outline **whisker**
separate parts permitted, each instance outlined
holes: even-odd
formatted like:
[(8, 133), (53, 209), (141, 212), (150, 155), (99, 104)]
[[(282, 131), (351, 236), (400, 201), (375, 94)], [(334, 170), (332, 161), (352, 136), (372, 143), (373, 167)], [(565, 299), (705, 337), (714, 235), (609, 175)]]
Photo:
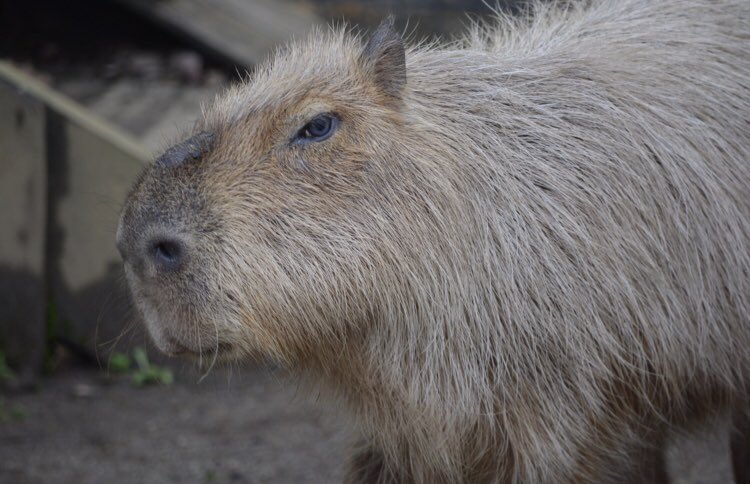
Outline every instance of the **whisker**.
[[(198, 342), (198, 352), (199, 358), (198, 367), (201, 371), (203, 367), (203, 353), (202, 346), (201, 333), (199, 325), (197, 318), (193, 318), (193, 325), (195, 329)], [(199, 383), (201, 380), (199, 377)]]
[(208, 375), (214, 366), (217, 360), (219, 352), (220, 345), (219, 344), (219, 329), (217, 323), (212, 318), (212, 322), (215, 330), (215, 348), (213, 352), (213, 357), (211, 362), (205, 373), (198, 379), (199, 383), (205, 379)]

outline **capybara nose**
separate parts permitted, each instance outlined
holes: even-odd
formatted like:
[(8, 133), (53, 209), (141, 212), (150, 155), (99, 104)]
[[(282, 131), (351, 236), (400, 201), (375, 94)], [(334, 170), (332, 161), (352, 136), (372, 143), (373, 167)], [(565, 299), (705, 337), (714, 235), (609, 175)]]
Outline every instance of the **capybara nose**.
[(174, 238), (165, 237), (163, 238), (157, 238), (147, 245), (147, 253), (146, 257), (150, 259), (157, 272), (173, 272), (179, 270), (183, 263), (185, 257), (186, 249), (184, 242)]
[(157, 275), (180, 270), (184, 265), (189, 253), (189, 244), (183, 237), (173, 232), (166, 232), (159, 230), (155, 233), (148, 229), (143, 231), (125, 230), (121, 228), (118, 232), (116, 243), (117, 248), (124, 262), (137, 274), (141, 276), (152, 277)]

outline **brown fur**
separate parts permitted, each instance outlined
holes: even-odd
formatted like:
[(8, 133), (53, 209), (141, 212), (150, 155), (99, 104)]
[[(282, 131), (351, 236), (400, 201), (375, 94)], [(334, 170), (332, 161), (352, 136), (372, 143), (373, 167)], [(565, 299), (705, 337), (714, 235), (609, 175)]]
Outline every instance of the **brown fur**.
[[(387, 23), (367, 43), (343, 30), (319, 33), (304, 42), (288, 46), (210, 106), (195, 130), (206, 132), (145, 171), (125, 205), (118, 237), (134, 297), (158, 346), (169, 352), (187, 351), (211, 360), (268, 356), (340, 397), (350, 408), (366, 441), (353, 461), (348, 480), (363, 482), (620, 482), (675, 429), (716, 414), (746, 409), (750, 356), (750, 4), (743, 0), (599, 0), (534, 4), (529, 16), (476, 25), (460, 43), (404, 47)], [(186, 248), (179, 271), (161, 271), (142, 255), (152, 239), (169, 236)], [(338, 130), (326, 141), (302, 143), (295, 137), (310, 119), (328, 111), (340, 119)]]

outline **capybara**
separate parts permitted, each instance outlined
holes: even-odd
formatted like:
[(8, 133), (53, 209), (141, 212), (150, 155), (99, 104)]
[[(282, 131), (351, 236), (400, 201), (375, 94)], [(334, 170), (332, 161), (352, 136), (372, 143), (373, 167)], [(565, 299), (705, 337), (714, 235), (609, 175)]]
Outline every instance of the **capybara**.
[(117, 238), (134, 299), (158, 348), (220, 361), (265, 357), (345, 404), (363, 437), (346, 474), (349, 482), (621, 482), (636, 475), (671, 431), (720, 414), (742, 415), (747, 409), (750, 374), (750, 3), (746, 0), (591, 0), (531, 4), (524, 14), (475, 23), (461, 40), (407, 46), (388, 20), (366, 38), (339, 27), (285, 47), (208, 107), (192, 132), (149, 166), (135, 184), (124, 206)]

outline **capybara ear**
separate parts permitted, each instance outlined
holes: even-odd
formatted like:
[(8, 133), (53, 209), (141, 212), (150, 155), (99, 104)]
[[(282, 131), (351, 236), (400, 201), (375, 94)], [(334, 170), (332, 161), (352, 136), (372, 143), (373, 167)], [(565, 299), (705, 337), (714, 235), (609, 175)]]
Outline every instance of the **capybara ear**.
[(404, 41), (394, 28), (394, 17), (388, 16), (378, 27), (369, 39), (363, 51), (363, 62), (374, 78), (376, 85), (388, 96), (399, 101), (406, 82), (406, 74)]

